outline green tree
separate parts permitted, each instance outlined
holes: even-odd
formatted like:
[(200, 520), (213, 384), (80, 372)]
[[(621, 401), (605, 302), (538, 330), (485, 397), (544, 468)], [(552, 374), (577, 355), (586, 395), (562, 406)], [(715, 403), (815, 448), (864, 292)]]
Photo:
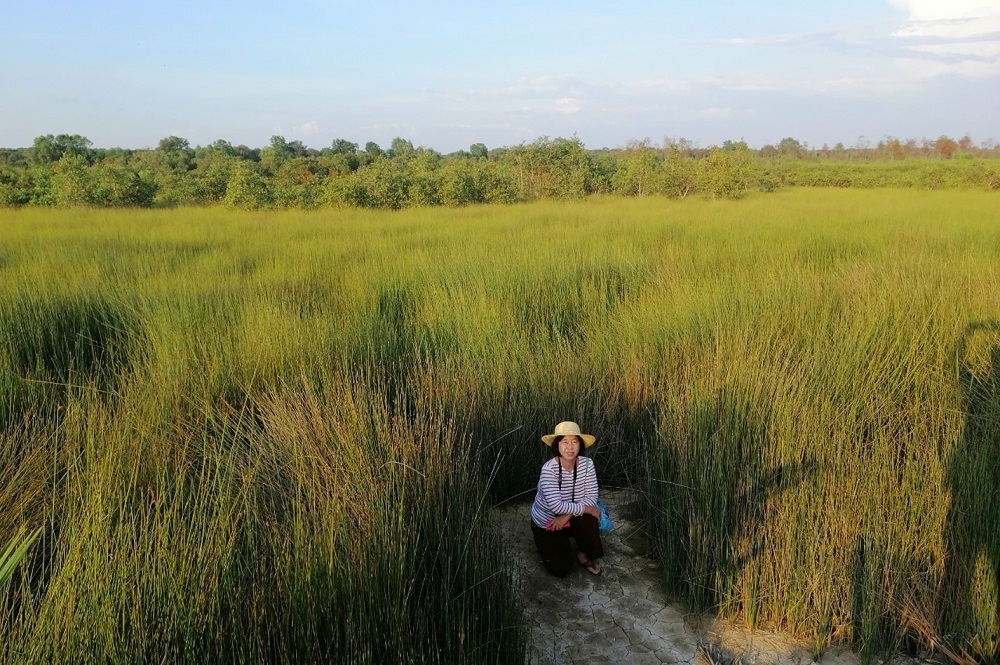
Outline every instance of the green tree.
[(104, 207), (148, 207), (152, 205), (155, 188), (151, 183), (142, 180), (138, 173), (133, 169), (115, 160), (109, 160), (91, 168), (95, 169), (93, 204)]
[(482, 143), (473, 143), (469, 149), (469, 154), (473, 159), (482, 161), (488, 159), (489, 152), (486, 145)]
[(777, 144), (777, 150), (780, 155), (791, 158), (797, 158), (801, 157), (803, 150), (803, 146), (797, 139), (790, 137), (785, 137)]
[(153, 183), (155, 191), (154, 196), (154, 204), (162, 206), (176, 205), (182, 202), (187, 195), (184, 191), (182, 174), (171, 168), (167, 152), (155, 149), (138, 151), (129, 165), (136, 170), (144, 181)]
[(89, 164), (92, 158), (92, 142), (83, 136), (62, 134), (56, 136), (50, 135), (35, 137), (32, 152), (32, 159), (33, 163), (42, 165), (55, 163), (65, 155), (82, 157)]
[(515, 146), (504, 153), (502, 159), (516, 174), (520, 198), (526, 199), (545, 198), (578, 198), (590, 192), (591, 165), (587, 154), (581, 142), (575, 138), (571, 139), (559, 138), (552, 140), (542, 137), (530, 144)]
[(260, 160), (260, 150), (255, 148), (250, 148), (241, 144), (239, 145), (233, 146), (234, 155), (238, 158), (246, 161), (259, 162)]
[(415, 155), (416, 151), (412, 143), (408, 140), (398, 137), (394, 137), (388, 152), (388, 157), (395, 159), (407, 159), (411, 158)]
[(270, 140), (270, 145), (260, 151), (260, 167), (264, 174), (268, 176), (272, 176), (276, 174), (283, 163), (295, 157), (294, 150), (284, 137), (279, 135), (273, 135)]
[(20, 206), (29, 202), (31, 191), (30, 182), (27, 169), (23, 167), (19, 168), (14, 168), (5, 164), (0, 166), (0, 207)]
[(335, 155), (339, 154), (352, 155), (358, 152), (358, 144), (344, 139), (334, 139), (331, 144), (330, 148), (324, 151)]
[(20, 191), (12, 181), (0, 179), (0, 207), (13, 207), (22, 205), (27, 201), (27, 197)]
[(320, 197), (320, 181), (314, 161), (309, 158), (301, 157), (285, 161), (280, 165), (271, 183), (276, 204), (281, 207), (308, 208), (317, 207)]
[(264, 157), (264, 153), (268, 153), (273, 157), (279, 160), (292, 159), (295, 155), (294, 150), (282, 135), (273, 135), (270, 139), (269, 147), (262, 150), (262, 160)]
[(663, 173), (661, 187), (662, 193), (671, 198), (684, 198), (695, 189), (695, 160), (688, 156), (679, 147), (673, 146), (667, 149), (663, 167)]
[(473, 162), (472, 172), (475, 183), (475, 188), (481, 201), (489, 203), (506, 204), (514, 203), (519, 200), (517, 183), (515, 175), (507, 165), (499, 161), (485, 161)]
[(483, 164), (476, 158), (459, 158), (450, 160), (444, 163), (441, 169), (440, 192), (441, 203), (451, 206), (462, 206), (482, 202), (486, 199), (476, 179), (477, 168)]
[(391, 209), (399, 209), (405, 206), (408, 200), (408, 194), (409, 184), (407, 176), (399, 163), (393, 160), (380, 159), (362, 167), (351, 177), (357, 179), (357, 184), (361, 186), (363, 194), (360, 199), (364, 207)]
[(779, 155), (778, 149), (773, 145), (767, 144), (762, 146), (758, 152), (759, 156), (766, 159), (773, 159)]
[(235, 155), (235, 151), (229, 152), (224, 149), (218, 149), (217, 142), (211, 150), (203, 152), (197, 159), (195, 169), (187, 174), (193, 196), (193, 201), (201, 205), (218, 203), (224, 200), (230, 179), (236, 164), (240, 161)]
[(578, 198), (590, 193), (590, 175), (591, 169), (589, 157), (582, 143), (576, 138), (570, 139), (558, 138), (550, 142), (544, 142), (539, 146), (544, 167), (545, 176), (542, 181), (541, 191), (543, 196), (555, 198)]
[(441, 204), (441, 175), (439, 171), (442, 163), (441, 155), (433, 151), (423, 150), (415, 153), (413, 157), (406, 162), (406, 169), (409, 183), (408, 190), (409, 204), (417, 206), (432, 206)]
[(143, 181), (155, 185), (154, 204), (159, 205), (191, 205), (200, 203), (193, 178), (190, 174), (196, 166), (196, 150), (191, 148), (187, 139), (175, 136), (170, 136), (160, 140), (156, 149), (137, 151), (128, 165), (135, 170)]
[(80, 155), (67, 154), (54, 165), (52, 170), (51, 187), (54, 204), (60, 207), (74, 207), (91, 205), (95, 201), (94, 178), (84, 157)]
[(50, 164), (59, 160), (63, 154), (63, 150), (57, 145), (55, 136), (51, 135), (39, 136), (34, 139), (32, 154), (32, 161), (36, 164)]
[(231, 157), (236, 155), (234, 146), (228, 141), (222, 139), (218, 139), (207, 146), (199, 146), (194, 149), (194, 154), (196, 167), (199, 160), (211, 155), (222, 155)]
[(55, 198), (52, 189), (52, 173), (54, 169), (54, 165), (49, 166), (35, 166), (27, 171), (25, 181), (25, 188), (28, 193), (27, 205), (48, 206), (55, 205)]
[(355, 172), (361, 165), (361, 160), (359, 154), (355, 152), (350, 153), (341, 152), (325, 155), (318, 160), (327, 173), (338, 175), (345, 175)]
[(606, 150), (592, 151), (589, 156), (591, 169), (590, 184), (591, 192), (597, 194), (611, 194), (616, 191), (615, 182), (618, 172), (622, 166), (620, 156), (614, 152)]
[(169, 169), (179, 172), (186, 172), (194, 167), (194, 150), (192, 150), (187, 139), (175, 136), (170, 136), (160, 140), (156, 150), (164, 155), (165, 159), (164, 162)]
[(322, 204), (335, 207), (365, 207), (367, 203), (367, 193), (363, 184), (359, 178), (353, 175), (337, 175), (333, 174), (327, 179), (322, 188)]
[(695, 186), (708, 198), (740, 199), (752, 188), (757, 187), (759, 178), (758, 169), (749, 150), (739, 150), (732, 152), (726, 152), (719, 148), (712, 148), (708, 156), (698, 161), (695, 173)]
[(249, 210), (255, 210), (270, 207), (274, 201), (274, 196), (269, 183), (255, 164), (244, 161), (235, 162), (227, 187), (224, 202), (230, 208)]
[(659, 152), (651, 146), (648, 139), (641, 142), (631, 142), (620, 158), (620, 165), (613, 179), (614, 191), (619, 194), (629, 196), (645, 196), (662, 193), (663, 170)]

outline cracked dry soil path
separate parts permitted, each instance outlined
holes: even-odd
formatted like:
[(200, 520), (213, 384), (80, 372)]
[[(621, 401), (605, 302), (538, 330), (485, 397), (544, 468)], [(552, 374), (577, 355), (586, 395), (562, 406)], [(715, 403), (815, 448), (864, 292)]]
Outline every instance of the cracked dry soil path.
[[(508, 536), (509, 550), (516, 558), (515, 568), (531, 633), (527, 663), (541, 665), (606, 663), (654, 665), (684, 664), (697, 665), (735, 664), (746, 665), (803, 665), (813, 662), (809, 643), (792, 639), (789, 635), (759, 630), (752, 632), (716, 618), (686, 613), (680, 605), (668, 601), (663, 590), (663, 576), (657, 561), (647, 555), (648, 545), (641, 524), (636, 522), (635, 495), (631, 491), (602, 488), (601, 494), (615, 523), (615, 530), (604, 536), (603, 574), (594, 578), (580, 567), (563, 580), (548, 574), (540, 561), (530, 532), (530, 502), (504, 506), (495, 510), (499, 525)], [(819, 662), (829, 665), (858, 665), (861, 659), (849, 649), (835, 646), (824, 653)], [(902, 656), (891, 659), (892, 665), (912, 665), (925, 662)]]

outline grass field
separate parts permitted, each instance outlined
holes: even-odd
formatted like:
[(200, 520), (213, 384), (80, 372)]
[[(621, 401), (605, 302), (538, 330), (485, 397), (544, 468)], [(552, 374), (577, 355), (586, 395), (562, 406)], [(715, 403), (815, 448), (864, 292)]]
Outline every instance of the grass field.
[(489, 505), (531, 491), (543, 453), (537, 438), (559, 420), (575, 419), (600, 439), (594, 455), (602, 482), (642, 489), (670, 588), (693, 605), (814, 637), (817, 653), (834, 641), (852, 641), (865, 651), (933, 644), (976, 659), (1000, 654), (1000, 464), (1000, 235), (993, 192), (790, 190), (739, 201), (592, 198), (584, 201), (460, 209), (240, 213), (216, 209), (133, 211), (0, 211), (0, 544), (26, 529), (44, 528), (28, 560), (0, 596), (0, 661), (41, 662), (521, 662), (527, 635), (501, 534), (490, 528)]

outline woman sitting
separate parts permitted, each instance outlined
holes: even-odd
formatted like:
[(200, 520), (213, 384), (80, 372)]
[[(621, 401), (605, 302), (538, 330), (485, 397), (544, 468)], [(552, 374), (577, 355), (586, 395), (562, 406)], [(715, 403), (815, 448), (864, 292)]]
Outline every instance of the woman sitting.
[[(592, 575), (601, 575), (602, 569), (594, 560), (603, 556), (603, 548), (598, 528), (601, 513), (597, 506), (598, 490), (596, 471), (592, 459), (580, 455), (582, 447), (589, 447), (596, 441), (594, 436), (582, 434), (576, 422), (558, 423), (553, 434), (544, 435), (541, 440), (552, 448), (554, 457), (542, 466), (535, 499), (531, 509), (531, 525), (535, 543), (547, 570), (556, 576), (564, 577), (573, 569), (574, 559)], [(575, 557), (570, 542), (571, 537), (576, 540), (577, 552)]]

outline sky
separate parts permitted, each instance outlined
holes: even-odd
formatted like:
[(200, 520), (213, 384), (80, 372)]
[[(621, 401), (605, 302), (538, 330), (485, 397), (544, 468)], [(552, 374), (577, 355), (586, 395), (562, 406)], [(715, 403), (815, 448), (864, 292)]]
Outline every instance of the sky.
[(615, 148), (636, 140), (686, 139), (701, 147), (742, 140), (756, 148), (790, 136), (812, 146), (873, 144), (889, 136), (905, 139), (971, 136), (976, 143), (1000, 139), (1000, 0), (706, 0), (699, 2), (620, 0), (486, 0), (403, 2), (380, 0), (188, 1), (0, 0), (0, 147), (26, 147), (45, 134), (81, 134), (97, 147), (154, 148), (163, 137), (179, 136), (198, 146), (220, 139), (253, 147), (267, 146), (274, 134), (321, 149), (337, 138), (387, 147), (395, 136), (446, 153), (483, 143), (491, 148), (515, 145), (542, 137), (578, 137), (587, 148)]

